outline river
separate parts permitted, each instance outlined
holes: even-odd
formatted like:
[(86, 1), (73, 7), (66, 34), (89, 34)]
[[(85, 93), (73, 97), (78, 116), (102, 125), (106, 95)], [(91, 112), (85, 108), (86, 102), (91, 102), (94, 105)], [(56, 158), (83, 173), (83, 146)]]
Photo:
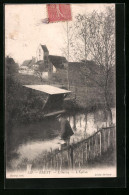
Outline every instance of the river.
[[(7, 167), (6, 165), (7, 170), (17, 170), (20, 165), (24, 163), (30, 163), (44, 153), (44, 152), (52, 150), (56, 148), (60, 148), (60, 147), (63, 142), (60, 138), (60, 126), (58, 121), (54, 118), (48, 119), (42, 121), (16, 126), (9, 130), (10, 129), (7, 130), (6, 147), (6, 157)], [(76, 115), (70, 114), (67, 119), (68, 119), (72, 128), (74, 132), (74, 134), (71, 138), (70, 142), (77, 142), (91, 135), (99, 129), (99, 128), (104, 127), (107, 125), (105, 119), (103, 110), (99, 110), (93, 113), (76, 113)], [(114, 108), (112, 110), (113, 118), (113, 122), (115, 125), (116, 121), (116, 113)]]

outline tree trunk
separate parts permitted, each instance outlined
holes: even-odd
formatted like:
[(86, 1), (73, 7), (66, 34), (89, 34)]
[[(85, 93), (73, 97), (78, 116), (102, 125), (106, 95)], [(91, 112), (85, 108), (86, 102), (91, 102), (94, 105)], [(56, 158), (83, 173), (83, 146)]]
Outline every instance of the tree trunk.
[(76, 130), (76, 115), (74, 113), (73, 120), (74, 124), (73, 125), (74, 130)]

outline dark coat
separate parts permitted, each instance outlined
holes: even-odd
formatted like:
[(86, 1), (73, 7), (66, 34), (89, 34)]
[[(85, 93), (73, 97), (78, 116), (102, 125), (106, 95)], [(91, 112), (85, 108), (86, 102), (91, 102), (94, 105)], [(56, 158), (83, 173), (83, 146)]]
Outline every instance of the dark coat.
[(73, 132), (68, 120), (63, 118), (60, 122), (61, 124), (61, 139), (65, 140), (66, 139), (73, 135), (75, 133)]

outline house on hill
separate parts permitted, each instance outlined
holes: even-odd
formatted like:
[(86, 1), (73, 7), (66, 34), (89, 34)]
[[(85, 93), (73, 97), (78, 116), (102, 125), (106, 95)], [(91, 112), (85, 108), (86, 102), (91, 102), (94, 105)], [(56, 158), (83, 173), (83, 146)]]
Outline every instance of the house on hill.
[(37, 60), (36, 64), (41, 68), (42, 65), (43, 74), (42, 72), (42, 74), (44, 78), (51, 77), (53, 73), (55, 73), (59, 71), (57, 70), (64, 69), (65, 69), (68, 63), (65, 57), (61, 56), (51, 55), (49, 55), (49, 52), (46, 46), (47, 45), (41, 45), (41, 43), (38, 47), (37, 51), (36, 52), (36, 60)]
[(33, 58), (29, 60), (26, 60), (22, 63), (21, 68), (22, 66), (26, 67), (31, 68), (36, 61), (35, 57), (31, 57)]
[(19, 69), (19, 73), (23, 74), (27, 74), (32, 75), (33, 73), (33, 68), (32, 68), (36, 61), (36, 60), (33, 56), (32, 59), (28, 60), (25, 60), (22, 64)]

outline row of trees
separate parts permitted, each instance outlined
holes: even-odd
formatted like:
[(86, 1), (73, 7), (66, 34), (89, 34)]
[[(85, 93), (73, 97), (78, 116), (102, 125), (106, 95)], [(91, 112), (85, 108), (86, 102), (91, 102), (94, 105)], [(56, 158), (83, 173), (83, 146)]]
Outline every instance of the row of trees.
[[(105, 12), (100, 12), (93, 11), (92, 13), (88, 14), (78, 14), (74, 23), (70, 24), (67, 23), (67, 27), (65, 28), (66, 36), (66, 44), (64, 48), (62, 49), (64, 54), (68, 60), (69, 61), (82, 61), (85, 65), (88, 59), (92, 59), (97, 65), (99, 67), (99, 71), (92, 71), (92, 74), (95, 74), (94, 80), (92, 76), (92, 79), (98, 86), (102, 91), (105, 104), (105, 111), (108, 112), (108, 117), (109, 115), (112, 120), (112, 114), (110, 106), (111, 90), (111, 83), (112, 81), (111, 76), (115, 66), (115, 11), (113, 7), (107, 7)], [(90, 79), (90, 73), (84, 70), (80, 73), (83, 75), (87, 78)], [(69, 82), (69, 75), (68, 77), (68, 84)], [(69, 69), (68, 71), (68, 76), (69, 74)], [(68, 86), (69, 88), (69, 83)]]
[(5, 75), (6, 77), (5, 82), (6, 86), (5, 91), (5, 107), (6, 125), (10, 126), (6, 129), (9, 129), (13, 126), (11, 125), (17, 124), (20, 122), (26, 122), (36, 120), (41, 120), (43, 117), (43, 112), (42, 108), (46, 97), (39, 93), (38, 92), (36, 93), (33, 91), (25, 88), (19, 80), (19, 75), (18, 70), (19, 66), (18, 65), (12, 57), (7, 56), (5, 59)]

